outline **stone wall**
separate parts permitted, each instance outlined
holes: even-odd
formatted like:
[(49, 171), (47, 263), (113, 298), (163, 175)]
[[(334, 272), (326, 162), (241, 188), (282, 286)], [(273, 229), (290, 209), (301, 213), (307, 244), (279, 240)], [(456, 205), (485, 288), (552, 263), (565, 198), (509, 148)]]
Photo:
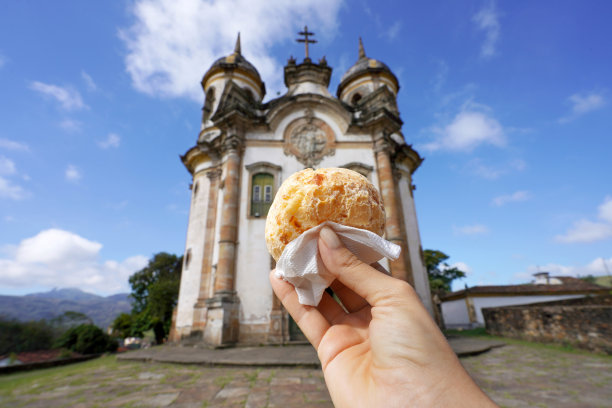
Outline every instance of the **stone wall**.
[(612, 295), (599, 296), (525, 305), (490, 308), (486, 308), (482, 310), (485, 320), (487, 330), (490, 334), (533, 341), (566, 344), (598, 352), (612, 354)]

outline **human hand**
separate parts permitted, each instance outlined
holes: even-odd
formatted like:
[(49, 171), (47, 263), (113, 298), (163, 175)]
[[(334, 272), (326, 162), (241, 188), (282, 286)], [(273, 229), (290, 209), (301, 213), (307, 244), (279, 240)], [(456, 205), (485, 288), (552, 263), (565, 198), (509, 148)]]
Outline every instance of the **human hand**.
[(274, 291), (318, 353), (327, 386), (335, 406), (339, 407), (492, 407), (496, 406), (478, 387), (469, 376), (409, 284), (386, 275), (363, 263), (343, 245), (331, 228), (322, 228), (318, 244), (321, 258), (327, 268), (336, 278), (331, 287), (343, 304), (344, 308), (325, 292), (318, 307), (300, 305), (293, 285), (275, 277), (272, 270), (270, 278)]

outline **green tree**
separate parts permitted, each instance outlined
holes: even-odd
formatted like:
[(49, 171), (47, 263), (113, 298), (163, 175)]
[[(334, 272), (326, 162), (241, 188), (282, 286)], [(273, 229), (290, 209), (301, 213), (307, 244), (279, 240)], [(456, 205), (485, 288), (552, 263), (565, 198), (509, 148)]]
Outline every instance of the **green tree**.
[(46, 350), (50, 349), (56, 335), (56, 331), (46, 320), (24, 322), (20, 322), (14, 319), (8, 319), (0, 316), (0, 355), (7, 354), (13, 352), (18, 352), (42, 350)]
[(156, 340), (160, 344), (168, 334), (170, 329), (173, 310), (177, 303), (183, 257), (162, 252), (154, 255), (146, 267), (132, 275), (129, 279), (132, 290), (131, 296), (134, 300), (132, 314), (133, 319), (132, 328), (132, 333), (141, 335), (145, 330), (154, 329)]
[(597, 279), (591, 274), (584, 276), (578, 278), (586, 282), (594, 284), (597, 284)]
[(117, 343), (112, 339), (97, 326), (90, 324), (83, 324), (69, 329), (55, 342), (54, 346), (58, 348), (63, 348), (83, 354), (95, 354), (109, 351), (111, 352), (117, 350)]
[(425, 264), (428, 274), (431, 291), (435, 293), (444, 293), (450, 291), (451, 283), (456, 279), (460, 279), (466, 277), (466, 273), (455, 267), (450, 267), (445, 261), (449, 259), (449, 256), (438, 250), (432, 250), (426, 249), (424, 253)]
[(123, 339), (132, 336), (132, 327), (134, 319), (132, 315), (127, 313), (122, 313), (117, 316), (114, 320), (112, 324), (113, 335)]

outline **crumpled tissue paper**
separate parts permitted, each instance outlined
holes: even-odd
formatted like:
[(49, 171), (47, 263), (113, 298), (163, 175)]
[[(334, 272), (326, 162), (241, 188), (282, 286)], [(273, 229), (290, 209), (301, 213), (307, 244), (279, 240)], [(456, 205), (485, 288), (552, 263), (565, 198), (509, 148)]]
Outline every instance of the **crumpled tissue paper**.
[(286, 246), (276, 265), (276, 277), (286, 280), (295, 287), (299, 302), (304, 305), (317, 306), (322, 298), (324, 290), (333, 282), (334, 278), (329, 272), (321, 260), (318, 249), (318, 240), (321, 229), (325, 226), (330, 227), (338, 236), (342, 243), (364, 263), (371, 264), (380, 260), (384, 257), (394, 260), (399, 257), (401, 250), (399, 246), (388, 241), (374, 233), (366, 230), (343, 225), (330, 221), (326, 221), (316, 227), (309, 229)]

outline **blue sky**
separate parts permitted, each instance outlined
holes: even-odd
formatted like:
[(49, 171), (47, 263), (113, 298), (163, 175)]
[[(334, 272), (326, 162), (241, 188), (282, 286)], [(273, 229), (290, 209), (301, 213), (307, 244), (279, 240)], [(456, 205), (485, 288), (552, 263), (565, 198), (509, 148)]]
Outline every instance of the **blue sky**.
[(406, 138), (426, 159), (414, 175), (416, 204), (424, 248), (440, 249), (451, 256), (449, 263), (465, 268), (469, 277), (454, 286), (527, 282), (538, 268), (562, 275), (605, 274), (605, 263), (612, 271), (612, 110), (611, 4), (606, 1), (476, 1), (418, 2), (317, 0), (256, 2), (244, 0), (138, 0), (126, 2), (83, 2), (74, 0), (49, 2), (13, 1), (5, 3), (0, 18), (0, 294), (21, 294), (71, 285), (104, 295), (128, 290), (127, 276), (142, 267), (154, 252), (183, 252), (188, 213), (190, 177), (178, 158), (196, 142), (203, 96), (199, 81), (214, 59), (232, 52), (237, 31), (241, 32), (243, 54), (257, 67), (266, 83), (268, 100), (285, 91), (281, 70), (289, 56), (303, 58), (303, 46), (294, 42), (296, 32), (307, 23), (319, 42), (310, 49), (314, 59), (324, 55), (334, 70), (330, 90), (334, 93), (340, 77), (357, 59), (357, 37), (362, 36), (368, 56), (384, 61), (398, 76), (401, 88), (398, 100)]

